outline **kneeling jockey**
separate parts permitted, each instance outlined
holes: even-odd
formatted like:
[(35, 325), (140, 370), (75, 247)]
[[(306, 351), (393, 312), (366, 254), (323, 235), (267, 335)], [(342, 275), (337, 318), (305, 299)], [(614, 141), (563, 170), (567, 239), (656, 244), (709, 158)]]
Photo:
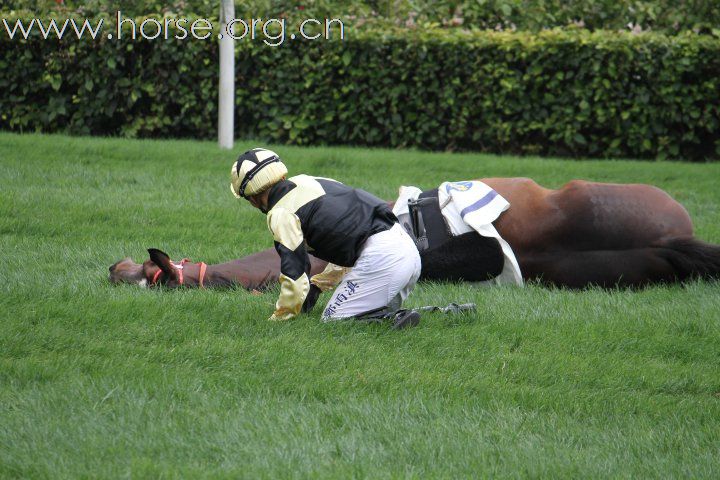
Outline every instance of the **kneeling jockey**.
[[(353, 188), (331, 179), (301, 175), (286, 179), (287, 169), (276, 153), (269, 150), (258, 148), (243, 153), (231, 168), (231, 189), (236, 198), (244, 198), (267, 215), (267, 224), (274, 238), (275, 247), (281, 258), (280, 294), (270, 320), (287, 320), (300, 313), (311, 310), (321, 292), (337, 287), (321, 316), (324, 321), (353, 317), (370, 319), (393, 318), (395, 328), (416, 325), (419, 320), (418, 312), (399, 309), (420, 276), (421, 266), (420, 257), (414, 243), (385, 202), (365, 191)], [(310, 265), (307, 251), (329, 263), (325, 271), (308, 279)]]

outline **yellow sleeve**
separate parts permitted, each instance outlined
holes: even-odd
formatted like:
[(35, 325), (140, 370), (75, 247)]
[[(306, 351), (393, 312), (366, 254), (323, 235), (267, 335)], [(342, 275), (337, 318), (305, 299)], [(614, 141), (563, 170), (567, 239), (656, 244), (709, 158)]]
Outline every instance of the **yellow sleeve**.
[(329, 262), (324, 271), (313, 276), (310, 280), (310, 282), (320, 288), (324, 292), (333, 289), (339, 284), (342, 279), (351, 269), (350, 267), (343, 267), (330, 263)]
[(276, 309), (269, 320), (289, 320), (300, 312), (305, 299), (309, 291), (310, 285), (308, 275), (310, 264), (304, 243), (304, 238), (299, 218), (292, 212), (282, 208), (274, 208), (268, 214), (268, 226), (274, 237), (276, 250), (280, 256), (281, 264), (279, 279), (280, 283), (280, 294), (276, 304)]
[(276, 309), (268, 320), (280, 321), (289, 320), (296, 316), (301, 310), (305, 298), (309, 291), (309, 282), (306, 274), (303, 274), (301, 278), (295, 281), (281, 274), (279, 278), (280, 282), (280, 294), (276, 304)]

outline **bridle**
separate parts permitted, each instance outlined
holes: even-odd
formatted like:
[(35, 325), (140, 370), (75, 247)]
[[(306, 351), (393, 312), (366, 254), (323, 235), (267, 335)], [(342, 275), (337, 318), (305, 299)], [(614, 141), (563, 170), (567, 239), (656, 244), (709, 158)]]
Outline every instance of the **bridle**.
[[(199, 275), (198, 279), (200, 288), (204, 288), (204, 279), (206, 272), (207, 268), (207, 264), (203, 262), (199, 262), (194, 264), (199, 266)], [(179, 285), (184, 285), (184, 280), (183, 271), (185, 263), (191, 263), (191, 260), (187, 258), (184, 258), (179, 265), (174, 263), (174, 265), (177, 269), (179, 277)], [(154, 275), (149, 285), (156, 285), (160, 278), (164, 270), (159, 269)]]

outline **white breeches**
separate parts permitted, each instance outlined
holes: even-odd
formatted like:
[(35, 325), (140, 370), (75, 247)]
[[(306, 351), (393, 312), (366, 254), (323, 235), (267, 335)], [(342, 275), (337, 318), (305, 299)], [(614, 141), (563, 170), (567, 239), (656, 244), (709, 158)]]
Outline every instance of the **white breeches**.
[(413, 289), (420, 275), (421, 269), (421, 259), (413, 241), (400, 224), (396, 224), (390, 229), (373, 235), (368, 238), (352, 270), (345, 275), (328, 303), (322, 315), (323, 321), (328, 321), (350, 317), (387, 307), (391, 311), (397, 310)]

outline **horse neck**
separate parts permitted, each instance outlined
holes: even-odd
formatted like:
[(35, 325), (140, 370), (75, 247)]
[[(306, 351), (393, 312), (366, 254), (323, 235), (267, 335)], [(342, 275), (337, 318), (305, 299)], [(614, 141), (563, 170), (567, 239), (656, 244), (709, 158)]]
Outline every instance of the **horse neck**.
[(229, 262), (208, 266), (206, 277), (206, 284), (221, 285), (239, 285), (249, 290), (260, 288), (277, 281), (279, 275), (280, 263), (279, 257), (274, 249), (269, 249)]

